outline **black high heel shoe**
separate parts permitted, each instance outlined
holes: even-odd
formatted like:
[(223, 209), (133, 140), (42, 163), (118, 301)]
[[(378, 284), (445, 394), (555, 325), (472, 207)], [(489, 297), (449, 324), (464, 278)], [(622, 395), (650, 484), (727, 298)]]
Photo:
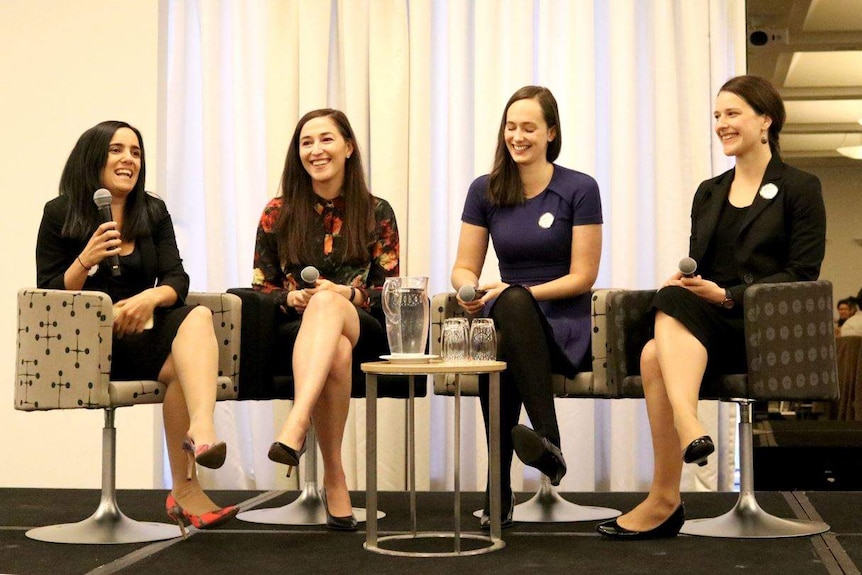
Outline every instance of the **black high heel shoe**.
[(612, 539), (625, 540), (640, 540), (676, 537), (685, 522), (685, 515), (684, 506), (681, 502), (680, 504), (670, 517), (654, 529), (643, 531), (633, 531), (620, 526), (615, 519), (599, 524), (596, 528), (597, 532), (602, 535)]
[(283, 464), (288, 466), (286, 476), (290, 478), (293, 468), (298, 466), (300, 457), (305, 453), (307, 441), (304, 441), (302, 447), (297, 451), (290, 447), (280, 442), (273, 442), (268, 452), (268, 458), (275, 462)]
[(692, 441), (685, 449), (682, 456), (685, 463), (695, 463), (700, 466), (705, 466), (709, 455), (715, 451), (715, 447), (713, 441), (707, 434)]
[(518, 424), (511, 431), (514, 449), (519, 458), (525, 464), (536, 468), (548, 477), (553, 486), (558, 486), (561, 480), (568, 470), (560, 449), (547, 439), (541, 436), (528, 427)]
[[(510, 528), (513, 524), (513, 515), (515, 504), (515, 497), (513, 492), (509, 489), (509, 506), (505, 517), (501, 517), (501, 529)], [(486, 499), (482, 514), (480, 518), (480, 528), (485, 531), (490, 530), (490, 505), (487, 491), (486, 494)], [(504, 498), (502, 508), (506, 510)]]
[(321, 497), (326, 513), (327, 518), (326, 525), (328, 529), (340, 531), (356, 531), (358, 527), (358, 523), (355, 517), (352, 513), (348, 516), (334, 516), (330, 514), (324, 490), (321, 490)]

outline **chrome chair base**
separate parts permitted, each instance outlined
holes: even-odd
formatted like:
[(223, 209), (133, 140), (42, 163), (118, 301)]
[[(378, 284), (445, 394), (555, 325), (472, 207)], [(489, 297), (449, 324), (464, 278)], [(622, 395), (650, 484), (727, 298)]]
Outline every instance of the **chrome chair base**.
[(181, 535), (178, 525), (136, 521), (129, 518), (117, 510), (116, 514), (112, 513), (97, 513), (80, 522), (45, 526), (29, 530), (25, 533), (28, 538), (45, 542), (75, 544), (122, 544), (148, 542), (172, 539)]
[(680, 533), (688, 535), (727, 538), (782, 538), (810, 536), (826, 532), (830, 529), (828, 524), (818, 521), (779, 518), (764, 511), (752, 497), (742, 494), (732, 510), (718, 517), (685, 521)]

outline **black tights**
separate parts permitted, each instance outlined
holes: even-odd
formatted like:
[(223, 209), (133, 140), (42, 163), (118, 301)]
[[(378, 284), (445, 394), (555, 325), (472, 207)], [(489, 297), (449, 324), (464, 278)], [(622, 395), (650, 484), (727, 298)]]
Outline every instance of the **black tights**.
[[(521, 286), (509, 286), (495, 301), (490, 316), (494, 320), (498, 337), (498, 359), (507, 362), (507, 369), (501, 374), (500, 409), (501, 480), (503, 497), (507, 498), (511, 483), (510, 471), (513, 454), (511, 431), (518, 423), (522, 403), (535, 431), (555, 445), (560, 447), (560, 437), (554, 404), (554, 398), (551, 381), (552, 372), (572, 374), (575, 370), (554, 340), (552, 331), (536, 301), (527, 289)], [(489, 438), (489, 393), (487, 380), (483, 379), (479, 392), (485, 424), (486, 438)]]

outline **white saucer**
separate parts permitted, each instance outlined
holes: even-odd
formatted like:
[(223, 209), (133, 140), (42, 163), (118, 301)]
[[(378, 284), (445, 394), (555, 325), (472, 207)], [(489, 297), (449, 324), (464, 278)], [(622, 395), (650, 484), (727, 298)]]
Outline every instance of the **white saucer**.
[(411, 354), (403, 353), (401, 354), (381, 355), (380, 358), (393, 363), (426, 363), (439, 357), (438, 355), (426, 354)]

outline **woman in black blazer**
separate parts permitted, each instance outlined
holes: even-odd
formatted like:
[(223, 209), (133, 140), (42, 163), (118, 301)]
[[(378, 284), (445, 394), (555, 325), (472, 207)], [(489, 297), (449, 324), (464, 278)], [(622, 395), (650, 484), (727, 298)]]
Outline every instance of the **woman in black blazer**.
[[(176, 245), (172, 223), (164, 201), (144, 191), (146, 165), (141, 132), (124, 122), (108, 121), (98, 124), (80, 136), (64, 167), (58, 196), (46, 203), (36, 245), (37, 283), (40, 288), (103, 291), (111, 297), (114, 307), (111, 380), (157, 380), (167, 385), (163, 406), (165, 432), (173, 484), (166, 502), (167, 513), (178, 522), (183, 533), (187, 522), (204, 529), (222, 524), (237, 514), (237, 506), (220, 508), (206, 495), (196, 479), (195, 463), (215, 469), (225, 462), (226, 444), (217, 440), (213, 422), (218, 364), (218, 348), (210, 312), (206, 307), (184, 305), (190, 284)], [(113, 221), (101, 223), (94, 199), (96, 190), (110, 206)], [(112, 259), (118, 264), (119, 276), (112, 269)]]
[(680, 482), (683, 462), (704, 465), (715, 447), (697, 417), (697, 400), (704, 373), (735, 373), (746, 370), (742, 304), (744, 291), (750, 284), (817, 280), (825, 249), (825, 210), (818, 178), (781, 162), (779, 155), (779, 134), (786, 116), (781, 98), (769, 81), (753, 76), (738, 76), (726, 82), (717, 95), (715, 110), (715, 131), (726, 155), (735, 157), (735, 168), (700, 185), (693, 200), (690, 257), (697, 261), (697, 275), (686, 277), (679, 271), (656, 293), (655, 337), (645, 345), (641, 355), (641, 371), (654, 449), (654, 475), (648, 498), (626, 514), (598, 526), (599, 534), (618, 539), (641, 539), (676, 536), (685, 520), (680, 494)]

